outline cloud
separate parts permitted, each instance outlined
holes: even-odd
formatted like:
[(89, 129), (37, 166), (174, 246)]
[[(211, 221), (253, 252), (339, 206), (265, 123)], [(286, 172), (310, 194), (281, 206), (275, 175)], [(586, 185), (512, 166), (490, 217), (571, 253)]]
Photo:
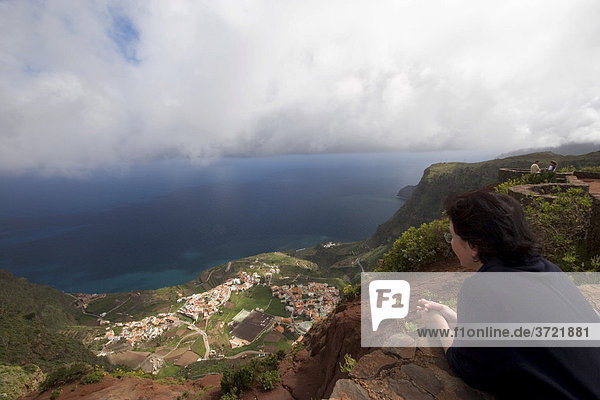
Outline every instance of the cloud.
[(600, 143), (600, 27), (597, 23), (600, 5), (596, 0), (479, 2), (475, 0), (389, 1), (374, 2), (358, 1), (239, 1), (235, 2), (157, 1), (143, 2), (0, 1), (0, 171), (32, 170), (66, 174), (166, 157), (212, 158), (227, 155), (254, 155), (385, 150), (492, 149), (500, 151), (586, 141)]

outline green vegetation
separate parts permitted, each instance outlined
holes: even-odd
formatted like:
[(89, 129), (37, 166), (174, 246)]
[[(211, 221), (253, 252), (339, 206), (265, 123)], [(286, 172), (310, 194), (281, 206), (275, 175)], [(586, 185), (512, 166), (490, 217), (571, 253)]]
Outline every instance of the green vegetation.
[(237, 313), (243, 309), (252, 310), (257, 307), (263, 309), (268, 313), (272, 315), (283, 316), (288, 316), (289, 312), (285, 311), (284, 305), (277, 298), (273, 297), (272, 293), (269, 287), (263, 286), (256, 286), (246, 291), (232, 294), (229, 302), (234, 306), (230, 309), (224, 308), (222, 315), (215, 314), (211, 317), (211, 321), (216, 320), (225, 321), (225, 323), (230, 322)]
[(178, 378), (182, 377), (186, 379), (197, 379), (209, 373), (223, 373), (226, 371), (231, 369), (231, 364), (226, 360), (208, 360), (206, 361), (196, 362), (182, 368), (177, 372), (176, 377)]
[(527, 174), (519, 178), (512, 179), (502, 183), (498, 184), (495, 188), (496, 191), (501, 193), (508, 194), (508, 189), (513, 186), (520, 185), (535, 184), (548, 183), (552, 183), (557, 182), (556, 172), (544, 170), (539, 173)]
[(293, 360), (297, 353), (303, 349), (304, 348), (304, 344), (305, 343), (301, 342), (292, 347), (292, 349), (289, 353), (287, 357), (288, 360), (293, 361)]
[(77, 361), (92, 363), (106, 363), (96, 357), (77, 340), (62, 334), (58, 331), (75, 323), (75, 317), (82, 312), (73, 305), (74, 298), (47, 286), (33, 284), (22, 278), (17, 278), (6, 271), (0, 271), (0, 363), (11, 365), (23, 365), (27, 363), (37, 364), (43, 371), (48, 371), (61, 364)]
[(0, 305), (0, 316), (9, 318), (18, 315), (30, 315), (30, 319), (34, 319), (48, 328), (55, 330), (63, 327), (74, 322), (76, 316), (80, 315), (81, 311), (74, 306), (74, 298), (48, 286), (32, 284), (26, 278), (17, 278), (7, 271), (0, 270)]
[[(425, 170), (422, 178), (412, 195), (402, 207), (387, 221), (379, 226), (376, 233), (370, 238), (364, 242), (372, 249), (382, 245), (391, 246), (391, 242), (411, 226), (418, 226), (425, 222), (429, 222), (441, 216), (443, 200), (452, 192), (463, 192), (469, 190), (482, 188), (498, 183), (498, 168), (516, 168), (529, 169), (533, 160), (556, 160), (559, 165), (572, 165), (579, 170), (588, 166), (596, 166), (600, 164), (600, 151), (579, 156), (563, 156), (549, 152), (540, 152), (531, 154), (515, 156), (476, 163), (444, 163), (434, 164)], [(325, 264), (318, 263), (321, 268)]]
[(346, 373), (350, 372), (355, 365), (357, 361), (353, 358), (352, 358), (350, 354), (345, 354), (344, 358), (344, 362), (343, 366), (340, 362), (340, 368), (341, 372)]
[(85, 375), (81, 378), (81, 383), (85, 385), (90, 384), (101, 382), (103, 380), (105, 373), (103, 369), (95, 369), (95, 370)]
[(576, 169), (573, 165), (569, 165), (558, 169), (558, 172), (564, 173), (567, 172), (572, 172), (576, 171)]
[(423, 267), (436, 261), (447, 258), (451, 255), (451, 247), (445, 240), (444, 235), (449, 232), (449, 223), (447, 219), (440, 219), (432, 222), (423, 224), (418, 228), (411, 227), (400, 236), (395, 242), (391, 251), (384, 255), (383, 265), (376, 269), (381, 272), (386, 271), (392, 272), (399, 271), (419, 271)]
[(155, 376), (158, 378), (175, 377), (177, 376), (180, 369), (180, 368), (176, 366), (172, 363), (167, 362), (160, 370), (158, 374)]
[(588, 167), (583, 167), (579, 169), (580, 171), (589, 172), (600, 172), (600, 166), (586, 166)]
[[(250, 363), (235, 369), (231, 369), (224, 372), (221, 382), (221, 389), (224, 394), (234, 395), (239, 397), (243, 391), (249, 389), (254, 382), (258, 381), (266, 391), (272, 389), (280, 379), (278, 371), (279, 360), (276, 355), (271, 355), (260, 360), (254, 358)], [(268, 389), (265, 386), (271, 387)]]
[(584, 193), (582, 189), (569, 189), (563, 192), (556, 188), (551, 199), (540, 196), (534, 197), (524, 210), (537, 235), (541, 238), (544, 248), (544, 253), (547, 258), (561, 267), (564, 271), (576, 271), (593, 269), (592, 258), (588, 256), (584, 244), (587, 232), (589, 228), (592, 200), (590, 196)]
[(271, 265), (277, 265), (281, 268), (289, 266), (300, 268), (310, 271), (316, 271), (318, 268), (317, 264), (306, 260), (295, 258), (280, 252), (275, 252), (271, 253), (266, 253), (251, 257), (245, 260), (255, 260), (259, 262), (264, 263)]
[(93, 368), (88, 364), (81, 362), (74, 362), (74, 363), (62, 365), (49, 372), (40, 388), (43, 391), (69, 383), (74, 382), (80, 379), (85, 375), (93, 371)]
[(281, 381), (281, 378), (278, 370), (270, 370), (264, 372), (259, 375), (257, 379), (259, 383), (266, 392), (273, 389), (277, 383)]
[(20, 365), (31, 362), (39, 365), (45, 372), (61, 364), (80, 361), (92, 364), (98, 363), (106, 365), (106, 360), (97, 357), (81, 343), (50, 329), (41, 322), (34, 313), (22, 315), (16, 315), (12, 312), (0, 316), (0, 362), (11, 365)]
[(10, 366), (0, 365), (0, 393), (4, 394), (5, 399), (13, 400), (26, 394), (31, 390), (36, 390), (39, 385), (44, 379), (44, 375), (38, 366), (32, 364), (28, 364), (23, 367), (17, 366)]
[(345, 297), (347, 300), (351, 300), (356, 298), (361, 295), (360, 294), (360, 290), (361, 288), (360, 284), (356, 284), (352, 285), (348, 285), (343, 288), (343, 293)]
[(206, 348), (204, 343), (204, 339), (201, 335), (191, 346), (191, 351), (201, 356), (203, 358), (206, 352)]
[(90, 302), (86, 310), (89, 313), (99, 315), (106, 312), (105, 318), (113, 322), (125, 322), (133, 320), (140, 320), (147, 316), (154, 315), (160, 312), (168, 312), (171, 305), (176, 303), (171, 288), (164, 288), (157, 291), (143, 291), (123, 293), (109, 293), (100, 298)]
[(224, 394), (233, 394), (239, 396), (244, 391), (250, 388), (254, 380), (254, 369), (250, 363), (244, 366), (233, 370), (224, 371), (221, 383), (221, 389)]
[(63, 390), (59, 388), (59, 389), (54, 390), (51, 394), (50, 399), (53, 400), (57, 400), (60, 395), (62, 391)]
[(454, 162), (443, 162), (439, 163), (433, 164), (427, 169), (428, 173), (424, 175), (424, 178), (431, 182), (436, 178), (440, 176), (445, 176), (443, 175), (451, 174), (458, 169), (458, 167), (467, 165), (466, 163)]

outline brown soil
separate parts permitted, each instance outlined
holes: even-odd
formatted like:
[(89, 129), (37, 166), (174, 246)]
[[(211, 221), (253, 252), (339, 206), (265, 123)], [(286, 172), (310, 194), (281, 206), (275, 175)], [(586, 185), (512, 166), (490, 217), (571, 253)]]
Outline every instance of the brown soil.
[(125, 351), (125, 352), (110, 354), (108, 358), (110, 362), (116, 365), (122, 364), (127, 366), (130, 368), (137, 368), (139, 364), (143, 362), (147, 357), (151, 353), (145, 352)]
[(165, 357), (165, 361), (169, 362), (173, 362), (180, 358), (183, 354), (187, 352), (189, 350), (186, 348), (181, 348), (174, 351), (172, 351), (168, 357)]
[[(208, 375), (201, 379), (186, 382), (182, 384), (172, 379), (165, 379), (162, 384), (157, 380), (124, 377), (120, 379), (115, 378), (109, 375), (105, 376), (102, 382), (88, 385), (74, 384), (65, 385), (59, 397), (60, 400), (168, 400), (175, 400), (178, 396), (183, 397), (184, 391), (189, 393), (188, 399), (216, 400), (220, 398), (220, 382), (222, 375)], [(39, 395), (35, 394), (27, 397), (22, 400), (49, 400), (53, 391), (48, 391)]]
[(186, 366), (193, 363), (197, 361), (200, 357), (199, 355), (191, 351), (187, 351), (180, 357), (179, 357), (175, 363), (176, 366)]
[(276, 331), (270, 331), (264, 338), (264, 342), (279, 342), (283, 337), (284, 336), (280, 333)]

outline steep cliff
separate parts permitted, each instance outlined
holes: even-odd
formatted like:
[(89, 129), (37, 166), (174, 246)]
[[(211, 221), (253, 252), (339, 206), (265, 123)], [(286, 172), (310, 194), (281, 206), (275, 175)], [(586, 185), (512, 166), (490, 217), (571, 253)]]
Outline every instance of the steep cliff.
[(596, 165), (600, 164), (600, 151), (579, 156), (563, 156), (548, 152), (543, 152), (497, 159), (476, 163), (441, 163), (433, 164), (424, 171), (422, 178), (409, 199), (389, 220), (379, 226), (374, 235), (365, 241), (370, 248), (391, 244), (404, 230), (411, 226), (416, 226), (439, 217), (442, 211), (444, 199), (452, 192), (460, 192), (480, 188), (497, 183), (498, 169), (503, 167), (508, 168), (529, 168), (533, 161), (540, 160), (543, 167), (552, 159), (558, 161), (559, 168), (570, 165), (577, 166)]

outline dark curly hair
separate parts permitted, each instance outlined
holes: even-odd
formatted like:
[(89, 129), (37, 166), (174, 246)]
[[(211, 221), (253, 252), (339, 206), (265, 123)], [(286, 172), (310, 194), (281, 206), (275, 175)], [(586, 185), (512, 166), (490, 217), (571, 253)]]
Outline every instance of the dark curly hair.
[(498, 258), (507, 263), (517, 263), (529, 257), (541, 254), (541, 245), (531, 230), (519, 202), (510, 196), (495, 192), (483, 190), (474, 190), (460, 194), (452, 194), (446, 199), (444, 207), (453, 225), (454, 231), (458, 236), (478, 249), (478, 256), (481, 262), (485, 263), (494, 258)]

